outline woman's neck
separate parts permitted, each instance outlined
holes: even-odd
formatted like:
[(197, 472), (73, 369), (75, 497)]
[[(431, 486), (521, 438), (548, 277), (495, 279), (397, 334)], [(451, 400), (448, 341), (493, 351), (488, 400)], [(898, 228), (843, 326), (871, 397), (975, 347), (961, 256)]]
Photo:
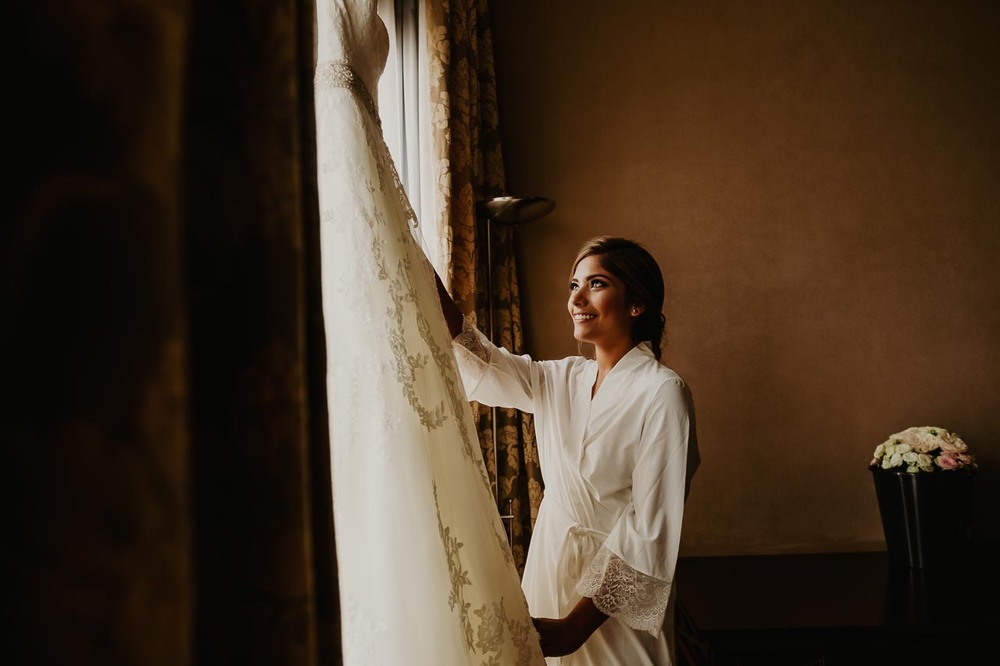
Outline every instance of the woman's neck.
[(607, 375), (614, 367), (634, 346), (630, 340), (611, 346), (595, 346), (595, 358), (598, 369), (598, 373), (592, 391), (592, 398), (595, 394)]

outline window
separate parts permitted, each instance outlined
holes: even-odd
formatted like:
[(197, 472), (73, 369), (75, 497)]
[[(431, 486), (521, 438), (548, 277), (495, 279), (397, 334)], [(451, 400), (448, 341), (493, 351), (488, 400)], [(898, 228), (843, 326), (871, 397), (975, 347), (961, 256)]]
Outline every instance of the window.
[(384, 136), (421, 229), (423, 246), (428, 257), (440, 274), (445, 274), (447, 265), (441, 238), (447, 234), (447, 223), (439, 220), (440, 194), (435, 191), (434, 162), (432, 158), (432, 129), (430, 117), (428, 66), (424, 12), (424, 0), (379, 0), (378, 12), (389, 32), (390, 46), (387, 63), (379, 82), (377, 95)]

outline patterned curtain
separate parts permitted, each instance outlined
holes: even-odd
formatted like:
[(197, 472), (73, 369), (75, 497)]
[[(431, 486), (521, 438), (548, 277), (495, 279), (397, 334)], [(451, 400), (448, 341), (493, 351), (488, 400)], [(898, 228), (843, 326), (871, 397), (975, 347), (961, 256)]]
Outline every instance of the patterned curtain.
[[(441, 231), (445, 246), (440, 253), (449, 259), (446, 283), (459, 306), (467, 315), (474, 313), (480, 328), (497, 344), (517, 353), (524, 352), (513, 227), (492, 223), (493, 332), (489, 332), (489, 298), (487, 225), (477, 211), (477, 204), (505, 193), (505, 178), (499, 131), (499, 122), (488, 8), (485, 0), (429, 0), (426, 7), (431, 116), (434, 124), (432, 150), (436, 171), (438, 219), (432, 221)], [(498, 479), (499, 509), (504, 516), (511, 512), (512, 547), (518, 571), (522, 573), (531, 531), (543, 491), (531, 415), (510, 409), (491, 409), (474, 403), (481, 445), (491, 475)], [(497, 451), (493, 443), (493, 411), (496, 415)]]
[(177, 3), (165, 0), (71, 2), (34, 0), (9, 7), (7, 32), (18, 61), (8, 82), (19, 101), (9, 104), (9, 174), (0, 252), (0, 333), (8, 391), (0, 434), (7, 455), (6, 618), (18, 663), (171, 666), (194, 664), (341, 664), (331, 499), (322, 319), (319, 297), (318, 215), (315, 191), (312, 0)]

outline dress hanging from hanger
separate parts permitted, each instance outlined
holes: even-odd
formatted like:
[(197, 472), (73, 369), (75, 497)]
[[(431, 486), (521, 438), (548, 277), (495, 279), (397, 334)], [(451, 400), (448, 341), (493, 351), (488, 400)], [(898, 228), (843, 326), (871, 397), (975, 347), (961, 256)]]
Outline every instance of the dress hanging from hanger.
[(416, 220), (383, 138), (374, 93), (388, 54), (388, 35), (372, 0), (319, 0), (317, 5), (318, 53), (315, 86), (319, 199), (321, 218), (323, 304), (327, 342), (333, 496), (345, 665), (428, 666), (489, 665), (543, 666), (544, 662), (482, 458), (469, 403), (457, 371), (448, 329), (439, 303), (433, 271), (419, 240)]

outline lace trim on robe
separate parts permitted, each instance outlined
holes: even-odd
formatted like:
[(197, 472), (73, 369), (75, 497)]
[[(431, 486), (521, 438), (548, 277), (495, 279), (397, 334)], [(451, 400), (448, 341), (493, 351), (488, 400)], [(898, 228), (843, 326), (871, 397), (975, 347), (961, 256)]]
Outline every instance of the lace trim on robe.
[(617, 617), (623, 622), (634, 629), (647, 631), (655, 637), (661, 631), (669, 598), (670, 583), (644, 574), (633, 569), (619, 557), (603, 546), (593, 560), (576, 586), (576, 591), (583, 596), (591, 598), (598, 609), (608, 615)]
[(474, 315), (463, 316), (462, 332), (453, 339), (453, 346), (458, 367), (465, 383), (474, 385), (479, 383), (485, 375), (490, 362), (490, 349), (492, 345), (486, 337), (476, 328)]

